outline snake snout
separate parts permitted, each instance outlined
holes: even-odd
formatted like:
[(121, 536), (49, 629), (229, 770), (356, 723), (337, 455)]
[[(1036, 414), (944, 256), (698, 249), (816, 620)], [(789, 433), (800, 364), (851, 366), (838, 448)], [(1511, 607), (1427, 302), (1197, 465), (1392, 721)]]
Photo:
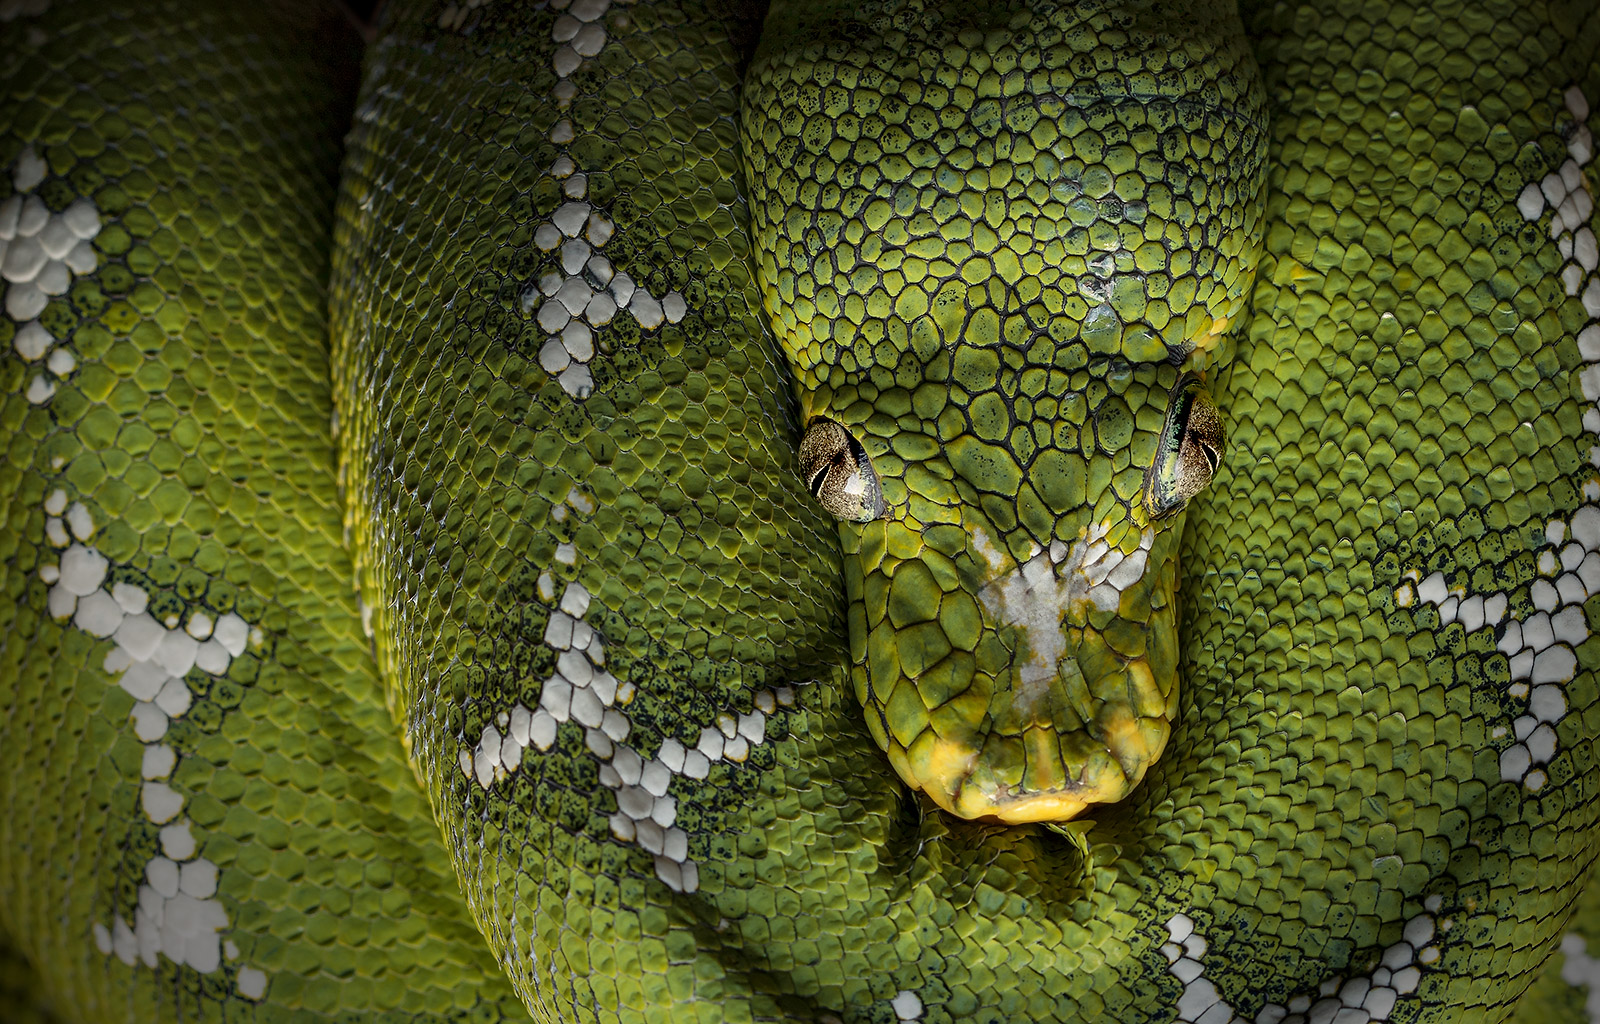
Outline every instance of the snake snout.
[(864, 529), (863, 546), (881, 552), (877, 566), (852, 586), (856, 687), (874, 734), (903, 779), (958, 816), (1016, 822), (1068, 820), (1092, 804), (1119, 800), (1130, 792), (1165, 746), (1176, 690), (1173, 587), (1174, 532), (1148, 529), (1136, 534), (1128, 552), (1110, 546), (1103, 529), (1089, 528), (1073, 544), (1057, 541), (1018, 561), (974, 523), (966, 534), (966, 548), (952, 557), (929, 546), (909, 550), (904, 525), (890, 520)]

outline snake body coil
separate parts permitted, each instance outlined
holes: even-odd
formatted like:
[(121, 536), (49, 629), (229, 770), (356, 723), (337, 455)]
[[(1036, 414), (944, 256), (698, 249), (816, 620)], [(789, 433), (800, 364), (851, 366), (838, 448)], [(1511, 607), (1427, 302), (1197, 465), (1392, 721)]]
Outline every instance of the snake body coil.
[[(1272, 1022), (1503, 1019), (1558, 941), (1572, 969), (1588, 961), (1566, 920), (1594, 860), (1600, 703), (1588, 609), (1599, 589), (1600, 273), (1594, 209), (1600, 13), (1587, 3), (1181, 5), (776, 4), (763, 25), (732, 2), (393, 2), (367, 55), (358, 97), (342, 26), (301, 5), (22, 3), (0, 5), (0, 277), (0, 510), (0, 918), (8, 973), (64, 1019)], [(1551, 967), (1521, 1013), (1549, 1022), (1582, 1002)]]

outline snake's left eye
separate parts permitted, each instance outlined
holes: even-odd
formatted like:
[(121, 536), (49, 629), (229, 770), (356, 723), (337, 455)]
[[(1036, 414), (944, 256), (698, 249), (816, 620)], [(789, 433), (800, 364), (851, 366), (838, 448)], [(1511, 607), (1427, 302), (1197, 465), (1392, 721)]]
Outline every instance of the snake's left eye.
[(799, 458), (802, 477), (811, 492), (829, 513), (844, 521), (862, 523), (873, 520), (884, 514), (885, 506), (880, 485), (866, 451), (847, 428), (832, 420), (820, 417), (808, 427), (800, 443)]
[(1147, 471), (1143, 493), (1145, 508), (1152, 519), (1165, 518), (1182, 510), (1193, 497), (1208, 485), (1219, 467), (1224, 440), (1221, 418), (1202, 380), (1193, 374), (1185, 374), (1173, 388), (1155, 460)]

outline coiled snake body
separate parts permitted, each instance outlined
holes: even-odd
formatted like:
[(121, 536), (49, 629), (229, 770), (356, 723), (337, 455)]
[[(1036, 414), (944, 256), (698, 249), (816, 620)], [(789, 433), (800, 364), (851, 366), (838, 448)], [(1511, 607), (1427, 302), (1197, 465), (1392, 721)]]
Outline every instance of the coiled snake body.
[(366, 53), (359, 94), (344, 22), (302, 5), (2, 3), (0, 502), (0, 920), (16, 1011), (86, 1020), (436, 1019), (1254, 1022), (1503, 1019), (1561, 942), (1519, 1014), (1581, 1020), (1590, 915), (1568, 919), (1595, 855), (1599, 697), (1588, 607), (1600, 587), (1600, 275), (1594, 207), (1600, 16), (1593, 3), (1292, 5), (777, 3), (764, 20), (720, 1), (394, 2)]

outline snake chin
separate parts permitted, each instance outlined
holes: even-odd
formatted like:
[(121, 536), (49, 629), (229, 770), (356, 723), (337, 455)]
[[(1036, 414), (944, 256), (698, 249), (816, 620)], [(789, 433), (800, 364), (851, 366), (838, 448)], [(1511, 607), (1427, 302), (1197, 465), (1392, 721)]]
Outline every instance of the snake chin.
[(1100, 722), (1103, 745), (1100, 756), (1085, 759), (1075, 779), (1064, 774), (1058, 739), (1048, 727), (1035, 727), (1024, 732), (1023, 743), (1029, 750), (1030, 766), (1037, 768), (1024, 784), (1007, 784), (984, 758), (982, 750), (960, 743), (936, 739), (919, 759), (919, 768), (937, 777), (906, 778), (911, 766), (891, 748), (891, 760), (909, 784), (924, 790), (940, 807), (964, 819), (1011, 825), (1066, 822), (1079, 816), (1092, 806), (1118, 802), (1131, 793), (1163, 750), (1170, 732), (1166, 720), (1143, 721), (1121, 709)]
[(879, 557), (880, 572), (851, 591), (859, 611), (852, 626), (860, 659), (852, 674), (874, 736), (903, 780), (958, 817), (1014, 824), (1070, 820), (1092, 805), (1117, 802), (1129, 795), (1162, 752), (1177, 708), (1174, 587), (1177, 533), (1164, 527), (1127, 531), (1125, 521), (1087, 524), (1071, 543), (1059, 540), (1013, 556), (991, 537), (988, 525), (969, 521), (962, 532), (968, 547), (953, 560), (926, 546), (916, 553), (889, 537), (871, 551), (906, 551), (899, 559)]

